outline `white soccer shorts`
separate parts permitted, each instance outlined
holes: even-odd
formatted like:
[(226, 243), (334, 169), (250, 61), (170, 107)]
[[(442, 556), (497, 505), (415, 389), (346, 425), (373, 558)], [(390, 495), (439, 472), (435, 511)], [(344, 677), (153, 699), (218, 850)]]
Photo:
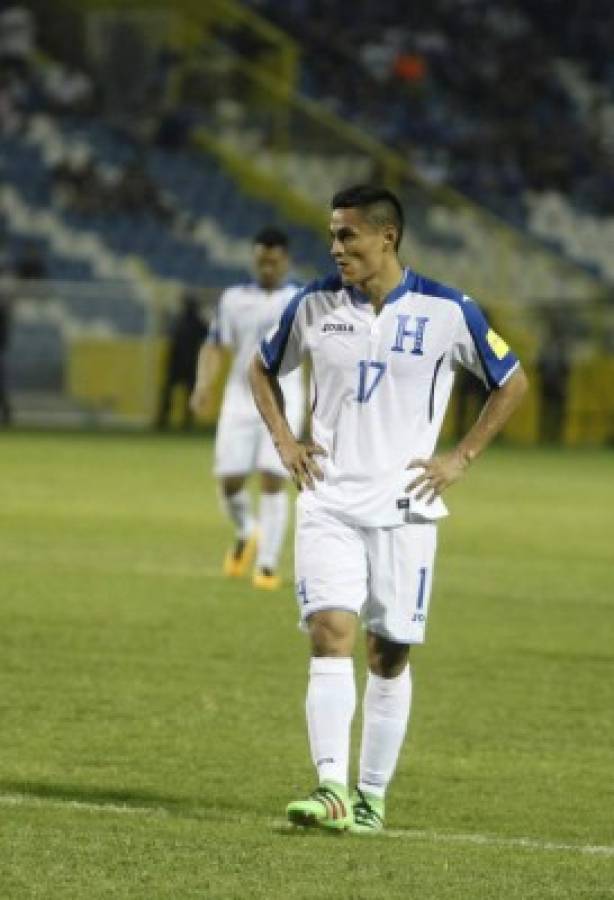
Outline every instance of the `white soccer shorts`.
[(297, 506), (297, 524), (295, 538), (295, 560), (296, 590), (302, 628), (310, 615), (316, 611), (334, 609), (346, 610), (360, 616), (366, 629), (396, 643), (419, 644), (424, 642), (426, 622), (431, 591), (436, 544), (436, 525), (428, 520), (394, 527), (367, 528), (346, 523), (333, 514), (320, 509), (302, 510)]
[[(284, 478), (290, 477), (283, 465), (266, 427), (257, 410), (247, 414), (244, 410), (237, 414), (230, 404), (225, 403), (222, 408), (216, 434), (214, 472), (219, 477), (238, 475), (246, 475), (254, 471), (268, 472)], [(303, 412), (302, 403), (286, 403), (286, 415), (293, 434), (300, 437), (303, 421)]]

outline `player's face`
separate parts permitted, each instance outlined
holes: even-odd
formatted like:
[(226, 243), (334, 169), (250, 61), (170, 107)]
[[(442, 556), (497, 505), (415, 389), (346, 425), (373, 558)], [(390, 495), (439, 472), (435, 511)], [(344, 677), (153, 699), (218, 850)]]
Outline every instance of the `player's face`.
[(254, 247), (254, 270), (257, 282), (265, 290), (274, 290), (280, 286), (288, 270), (289, 261), (287, 251), (282, 247), (267, 247), (256, 243)]
[(390, 238), (389, 229), (379, 228), (370, 223), (359, 208), (333, 209), (330, 222), (331, 244), (331, 253), (336, 263), (344, 283), (360, 285), (376, 275), (381, 271), (386, 253), (390, 250)]

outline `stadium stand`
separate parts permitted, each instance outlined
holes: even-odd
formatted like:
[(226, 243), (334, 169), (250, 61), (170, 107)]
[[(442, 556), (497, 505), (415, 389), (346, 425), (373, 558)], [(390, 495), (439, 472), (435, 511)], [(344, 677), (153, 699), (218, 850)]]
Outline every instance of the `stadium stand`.
[[(299, 271), (306, 276), (330, 266), (321, 228), (305, 228), (283, 216), (278, 205), (250, 196), (224, 168), (223, 160), (199, 149), (160, 146), (162, 114), (146, 140), (137, 129), (111, 123), (94, 108), (57, 106), (57, 89), (50, 100), (48, 73), (31, 84), (27, 102), (22, 102), (25, 127), (11, 135), (3, 152), (7, 173), (25, 205), (61, 216), (65, 233), (89, 236), (105, 248), (103, 270), (107, 275), (126, 258), (139, 259), (150, 276), (161, 282), (223, 286), (244, 277), (249, 255), (248, 238), (263, 220), (282, 224), (290, 232)], [(236, 93), (236, 74), (227, 48), (254, 49), (242, 30), (224, 29), (225, 46), (207, 46), (205, 74), (226, 71), (226, 77), (219, 78), (214, 103), (201, 103), (197, 116), (177, 97), (176, 116), (206, 128), (218, 147), (229, 148), (244, 162), (275, 178), (322, 211), (339, 183), (366, 180), (376, 175), (377, 157), (342, 141), (324, 151), (313, 119), (291, 122), (294, 133), (286, 151), (271, 136), (271, 112), (266, 105), (262, 115), (250, 105), (249, 121), (242, 114)], [(498, 253), (482, 254), (489, 242), (492, 223), (462, 207), (413, 192), (409, 198), (412, 232), (408, 253), (437, 275), (445, 267), (449, 280), (465, 281), (471, 272), (469, 289), (479, 296), (496, 293), (520, 296), (527, 278), (497, 287), (496, 271), (502, 271)], [(553, 276), (548, 259), (519, 248), (518, 255), (531, 270), (531, 290), (545, 296), (553, 292)], [(587, 256), (557, 236), (547, 235), (546, 244), (584, 264), (587, 272), (602, 275), (604, 265), (612, 265), (606, 254)], [(388, 88), (390, 79), (378, 80), (363, 59), (363, 84)], [(165, 63), (166, 73), (158, 88), (164, 95), (174, 66)], [(351, 119), (357, 116), (340, 99), (338, 108)], [(253, 84), (243, 81), (245, 97), (253, 96)], [(325, 56), (309, 53), (307, 68)], [(280, 11), (273, 1), (264, 8), (269, 15)], [(334, 18), (336, 5), (331, 3), (325, 14)], [(393, 102), (391, 118), (402, 120)], [(345, 78), (334, 85), (342, 93)], [(234, 91), (226, 92), (227, 81), (234, 83)], [(183, 58), (175, 54), (175, 70)], [(293, 11), (295, 27), (301, 17)]]
[(252, 6), (287, 30), (303, 46), (301, 84), (304, 90), (339, 113), (407, 153), (425, 177), (451, 184), (516, 224), (527, 225), (526, 192), (559, 189), (584, 211), (602, 215), (614, 213), (612, 155), (614, 148), (614, 14), (610, 3), (592, 0), (561, 15), (556, 4), (511, 0), (493, 5), (483, 0), (459, 3), (380, 3), (363, 0), (350, 18), (342, 2), (311, 3), (274, 0), (252, 0)]
[[(481, 2), (463, 3), (454, 17), (445, 1), (420, 9), (360, 2), (361, 30), (352, 30), (339, 3), (253, 1), (252, 6), (293, 36), (250, 14), (235, 0), (218, 0), (201, 8), (181, 0), (176, 13), (185, 15), (179, 37), (168, 38), (168, 11), (162, 2), (130, 11), (113, 0), (84, 27), (86, 6), (65, 0), (52, 16), (44, 3), (32, 3), (43, 26), (20, 60), (4, 60), (0, 96), (0, 211), (5, 247), (14, 259), (23, 241), (34, 240), (45, 260), (49, 278), (90, 283), (102, 278), (132, 285), (99, 305), (73, 298), (60, 304), (67, 318), (80, 318), (82, 327), (104, 314), (108, 331), (137, 336), (153, 324), (147, 318), (152, 296), (166, 308), (187, 287), (210, 291), (248, 277), (251, 235), (265, 222), (281, 225), (290, 234), (299, 277), (331, 269), (326, 240), (326, 206), (333, 191), (349, 182), (376, 179), (397, 188), (409, 215), (404, 257), (438, 279), (458, 284), (488, 304), (515, 306), (510, 315), (529, 316), (533, 304), (592, 302), (614, 278), (614, 263), (608, 250), (614, 225), (604, 191), (611, 104), (611, 78), (606, 66), (581, 66), (582, 50), (556, 29), (545, 43), (545, 21), (520, 1), (486, 9)], [(576, 137), (588, 168), (587, 180), (573, 170), (574, 192), (562, 194), (566, 183), (552, 157), (568, 152), (557, 136), (574, 119)], [(526, 41), (527, 65), (517, 78), (517, 97), (500, 90)], [(119, 60), (111, 39), (118, 22), (134, 58)], [(540, 92), (539, 111), (525, 123), (521, 108), (530, 92)], [(139, 88), (122, 95), (120, 83), (134, 64)], [(520, 348), (534, 359), (541, 334), (538, 327)], [(597, 103), (602, 129), (593, 134), (591, 113)], [(102, 46), (109, 50), (108, 60), (90, 64)], [(98, 11), (103, 4), (88, 0), (87, 8)], [(473, 53), (477, 42), (485, 42), (484, 53)], [(478, 201), (470, 203), (450, 185)]]
[[(243, 279), (249, 258), (249, 239), (262, 221), (279, 221), (279, 215), (270, 205), (243, 195), (229, 177), (224, 174), (213, 157), (189, 151), (175, 153), (154, 147), (147, 152), (142, 173), (136, 168), (136, 177), (145, 180), (137, 189), (152, 187), (155, 195), (165, 198), (167, 204), (162, 219), (147, 197), (124, 200), (140, 154), (133, 141), (99, 121), (58, 121), (39, 113), (30, 119), (28, 130), (5, 141), (1, 153), (6, 177), (27, 207), (59, 211), (66, 229), (94, 235), (116, 256), (139, 256), (160, 279), (179, 280), (198, 286), (213, 284), (221, 286)], [(313, 267), (314, 235), (293, 224), (285, 223), (296, 246), (298, 266)], [(82, 185), (66, 190), (69, 177), (57, 175), (61, 165), (70, 171), (70, 159), (80, 158), (72, 170), (74, 183), (82, 176)], [(325, 247), (319, 248), (321, 258)]]

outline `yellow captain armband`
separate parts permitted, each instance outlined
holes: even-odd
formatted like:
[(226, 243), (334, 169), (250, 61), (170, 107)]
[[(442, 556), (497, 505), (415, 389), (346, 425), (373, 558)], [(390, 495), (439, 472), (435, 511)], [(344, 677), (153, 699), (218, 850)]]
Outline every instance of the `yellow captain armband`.
[(499, 361), (504, 358), (509, 351), (509, 347), (502, 337), (499, 336), (493, 329), (489, 329), (487, 333), (486, 338), (488, 344)]

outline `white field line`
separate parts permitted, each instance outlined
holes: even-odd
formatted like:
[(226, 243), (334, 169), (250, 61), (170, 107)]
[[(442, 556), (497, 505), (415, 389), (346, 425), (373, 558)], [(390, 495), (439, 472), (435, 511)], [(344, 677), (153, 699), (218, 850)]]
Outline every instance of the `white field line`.
[[(525, 837), (509, 837), (476, 833), (450, 833), (416, 829), (387, 829), (378, 838), (421, 841), (445, 844), (464, 844), (499, 848), (520, 849), (542, 852), (575, 853), (587, 855), (614, 857), (614, 846), (572, 843)], [(173, 815), (172, 811), (159, 806), (142, 806), (102, 802), (91, 802), (37, 797), (26, 794), (0, 794), (0, 807), (20, 807), (70, 809), (87, 812), (153, 817), (164, 817)], [(270, 819), (265, 821), (270, 825), (279, 830), (290, 827), (285, 819)], [(228, 814), (228, 819), (235, 822), (250, 820), (250, 825), (258, 817)]]
[(519, 848), (539, 851), (572, 852), (590, 855), (599, 855), (609, 857), (614, 857), (614, 846), (602, 845), (584, 845), (523, 837), (507, 837), (475, 833), (445, 833), (422, 830), (400, 830), (390, 829), (385, 831), (385, 835), (390, 838), (411, 839), (429, 841), (440, 843), (451, 843), (468, 844), (506, 848)]
[(125, 804), (102, 802), (98, 803), (92, 802), (37, 797), (26, 794), (2, 794), (0, 798), (0, 807), (23, 807), (40, 808), (73, 809), (88, 812), (119, 814), (129, 814), (155, 816), (163, 816), (168, 815), (168, 811), (160, 807), (137, 806)]

